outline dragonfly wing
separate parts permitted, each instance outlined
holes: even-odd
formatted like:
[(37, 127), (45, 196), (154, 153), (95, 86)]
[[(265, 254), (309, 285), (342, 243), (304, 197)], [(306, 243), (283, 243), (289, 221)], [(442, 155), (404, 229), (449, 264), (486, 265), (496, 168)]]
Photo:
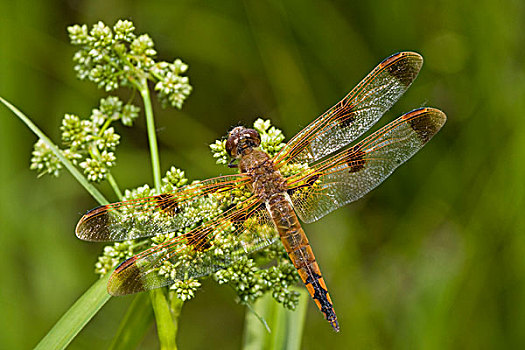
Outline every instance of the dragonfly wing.
[(446, 120), (446, 116), (442, 111), (431, 108), (421, 108), (405, 114), (350, 148), (335, 155), (311, 168), (307, 174), (296, 175), (288, 178), (289, 193), (298, 216), (307, 223), (315, 221), (334, 210), (361, 197), (377, 186), (391, 174), (396, 168), (407, 160), (426, 144), (441, 128)]
[(278, 239), (278, 233), (264, 205), (252, 197), (243, 203), (242, 208), (232, 208), (213, 220), (189, 232), (151, 248), (123, 262), (114, 272), (108, 284), (108, 292), (113, 295), (131, 294), (172, 284), (176, 281), (204, 276), (226, 267), (242, 257), (270, 245)]
[(286, 146), (275, 156), (274, 163), (279, 167), (289, 162), (304, 163), (311, 163), (324, 157), (347, 145), (365, 132), (380, 119), (383, 114), (390, 108), (408, 88), (417, 76), (423, 63), (422, 56), (414, 52), (400, 52), (389, 57), (382, 62), (371, 72), (342, 100), (311, 123), (288, 142)]
[(249, 183), (249, 177), (242, 174), (237, 174), (213, 178), (185, 186), (173, 192), (101, 206), (87, 212), (78, 223), (76, 229), (76, 234), (78, 238), (89, 241), (119, 241), (159, 235), (173, 232), (182, 228), (196, 224), (203, 218), (215, 215), (222, 201), (231, 199), (228, 195), (231, 191), (241, 188)]

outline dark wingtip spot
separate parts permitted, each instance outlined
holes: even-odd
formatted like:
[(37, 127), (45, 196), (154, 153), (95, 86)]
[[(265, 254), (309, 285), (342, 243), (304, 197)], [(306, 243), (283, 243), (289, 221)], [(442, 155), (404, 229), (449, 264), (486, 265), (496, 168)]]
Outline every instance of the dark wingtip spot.
[(414, 81), (418, 74), (422, 66), (423, 62), (423, 57), (419, 54), (415, 52), (400, 52), (389, 57), (382, 62), (381, 62), (380, 66), (387, 67), (388, 72), (398, 80), (405, 86), (407, 87)]
[(439, 131), (446, 121), (446, 115), (442, 111), (432, 108), (421, 108), (408, 113), (404, 117), (407, 121), (410, 126), (418, 136), (422, 143), (426, 143)]
[(108, 205), (101, 205), (103, 206), (96, 207), (85, 212), (84, 216), (92, 215), (90, 214), (95, 213), (101, 211), (107, 211), (107, 209)]
[(108, 229), (109, 217), (108, 206), (106, 205), (89, 210), (80, 220), (77, 224), (75, 231), (76, 236), (80, 239), (88, 241), (104, 241), (108, 239), (109, 233)]
[(108, 283), (107, 288), (108, 293), (113, 296), (119, 296), (136, 293), (146, 290), (140, 280), (141, 272), (135, 264), (136, 258), (132, 257), (119, 265), (113, 273)]

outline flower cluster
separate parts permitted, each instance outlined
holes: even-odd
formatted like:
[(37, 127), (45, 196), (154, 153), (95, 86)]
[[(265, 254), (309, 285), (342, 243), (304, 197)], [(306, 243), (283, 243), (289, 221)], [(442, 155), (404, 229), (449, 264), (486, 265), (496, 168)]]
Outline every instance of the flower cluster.
[[(298, 302), (298, 293), (289, 288), (300, 280), (296, 270), (289, 260), (285, 257), (277, 258), (277, 265), (264, 269), (257, 266), (255, 259), (246, 257), (226, 268), (218, 271), (213, 275), (214, 279), (220, 284), (228, 284), (236, 291), (238, 298), (238, 302), (245, 304), (254, 302), (263, 295), (268, 292), (272, 293), (272, 297), (288, 309), (295, 309)], [(263, 261), (267, 261), (270, 256), (275, 256), (277, 252), (282, 248), (279, 245), (275, 244), (260, 254)]]
[(127, 20), (120, 20), (111, 28), (101, 21), (89, 28), (85, 25), (75, 25), (68, 27), (70, 40), (73, 45), (79, 46), (79, 50), (74, 55), (75, 70), (79, 79), (91, 81), (107, 91), (112, 91), (120, 87), (131, 87), (142, 91), (147, 88), (148, 79), (154, 83), (159, 99), (163, 105), (170, 105), (180, 109), (192, 90), (188, 77), (183, 75), (189, 67), (178, 58), (172, 63), (155, 61), (156, 52), (153, 41), (148, 34), (136, 35), (133, 23)]
[(95, 265), (95, 273), (102, 276), (110, 272), (121, 262), (133, 256), (133, 241), (125, 241), (123, 242), (117, 242), (111, 245), (105, 246), (103, 253), (98, 259)]
[(59, 173), (62, 168), (62, 164), (49, 147), (43, 140), (38, 140), (34, 145), (34, 149), (32, 155), (30, 169), (35, 170), (39, 172), (38, 176), (41, 176), (45, 174), (49, 174), (58, 177)]
[(191, 93), (192, 87), (190, 86), (188, 77), (180, 75), (187, 71), (188, 66), (179, 59), (175, 59), (174, 63), (160, 62), (155, 64), (150, 71), (152, 75), (156, 77), (158, 81), (155, 86), (155, 89), (158, 93), (159, 98), (163, 106), (170, 105), (180, 109), (185, 99)]
[(224, 140), (217, 140), (209, 146), (212, 151), (212, 156), (217, 159), (216, 162), (218, 164), (228, 164), (229, 160), (229, 156), (226, 150), (226, 139), (222, 139)]
[(259, 270), (256, 265), (253, 259), (244, 257), (234, 264), (222, 270), (220, 270), (214, 274), (215, 280), (220, 284), (229, 284), (236, 292), (241, 303), (252, 303), (263, 294), (266, 284), (261, 278), (260, 274), (256, 274)]
[(162, 183), (161, 191), (165, 192), (170, 192), (185, 185), (189, 181), (185, 176), (184, 171), (172, 166), (167, 172), (165, 177), (161, 179)]
[(196, 291), (201, 287), (201, 283), (197, 280), (193, 279), (188, 279), (186, 280), (177, 280), (174, 284), (170, 286), (170, 290), (174, 291), (177, 298), (183, 301), (191, 300), (195, 295)]
[[(83, 119), (73, 114), (66, 114), (62, 121), (61, 129), (62, 143), (67, 147), (61, 150), (66, 158), (81, 168), (88, 179), (93, 182), (99, 182), (107, 177), (109, 169), (115, 165), (116, 158), (114, 152), (119, 143), (120, 137), (111, 125), (119, 120), (123, 125), (131, 126), (134, 119), (138, 117), (139, 108), (131, 104), (125, 104), (116, 97), (111, 97), (101, 99), (99, 107), (93, 110), (91, 116), (87, 119)], [(42, 140), (38, 140), (34, 146), (33, 156), (31, 160), (31, 169), (39, 171), (39, 175), (48, 173), (57, 177), (62, 166), (57, 158)]]
[(272, 297), (277, 301), (289, 309), (293, 309), (297, 306), (299, 294), (291, 289), (289, 288), (298, 282), (299, 282), (299, 277), (295, 268), (288, 258), (282, 258), (277, 266), (273, 266), (265, 270), (261, 270), (261, 279), (264, 280), (268, 290), (272, 293)]
[(285, 138), (281, 130), (278, 129), (271, 125), (271, 121), (258, 118), (254, 123), (254, 129), (258, 131), (260, 135), (261, 139), (261, 143), (260, 148), (271, 156), (273, 156), (283, 148), (286, 145), (282, 142)]

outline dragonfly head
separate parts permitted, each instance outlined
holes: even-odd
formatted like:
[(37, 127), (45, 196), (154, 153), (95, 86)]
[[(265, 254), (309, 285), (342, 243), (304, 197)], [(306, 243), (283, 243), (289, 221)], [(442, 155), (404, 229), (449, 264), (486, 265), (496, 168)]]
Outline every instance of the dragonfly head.
[(225, 147), (227, 152), (230, 157), (235, 158), (239, 158), (246, 150), (254, 148), (259, 146), (261, 141), (259, 133), (256, 130), (247, 128), (242, 126), (238, 126), (233, 129), (229, 132), (228, 138)]

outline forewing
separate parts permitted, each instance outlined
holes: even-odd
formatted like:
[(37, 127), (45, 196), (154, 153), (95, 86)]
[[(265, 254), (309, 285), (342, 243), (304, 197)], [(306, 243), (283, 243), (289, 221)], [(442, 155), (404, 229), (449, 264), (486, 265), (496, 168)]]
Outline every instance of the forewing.
[(231, 200), (229, 193), (244, 188), (249, 182), (249, 176), (238, 174), (209, 179), (201, 182), (185, 186), (175, 191), (155, 196), (115, 203), (98, 207), (87, 212), (78, 223), (76, 229), (76, 234), (78, 238), (89, 241), (117, 241), (135, 239), (169, 233), (191, 225), (197, 224), (204, 218), (216, 215), (222, 201)]
[(241, 208), (233, 208), (211, 221), (189, 232), (151, 248), (129, 259), (120, 265), (114, 272), (108, 284), (108, 292), (113, 295), (131, 294), (172, 284), (176, 281), (208, 275), (231, 264), (242, 257), (269, 245), (277, 240), (278, 236), (277, 230), (266, 209), (254, 196), (243, 203)]
[(446, 121), (446, 116), (442, 111), (431, 108), (421, 108), (403, 115), (354, 146), (314, 166), (305, 174), (293, 176), (288, 179), (289, 193), (298, 216), (307, 223), (315, 221), (332, 211), (348, 203), (358, 199), (380, 184), (385, 179), (400, 165), (406, 161), (427, 143), (440, 129)]
[(422, 56), (414, 52), (400, 52), (389, 57), (382, 62), (359, 83), (347, 96), (305, 128), (289, 141), (285, 147), (275, 156), (274, 163), (279, 167), (289, 162), (302, 163), (311, 163), (324, 157), (347, 145), (368, 130), (399, 98), (408, 88), (417, 76), (423, 63)]

